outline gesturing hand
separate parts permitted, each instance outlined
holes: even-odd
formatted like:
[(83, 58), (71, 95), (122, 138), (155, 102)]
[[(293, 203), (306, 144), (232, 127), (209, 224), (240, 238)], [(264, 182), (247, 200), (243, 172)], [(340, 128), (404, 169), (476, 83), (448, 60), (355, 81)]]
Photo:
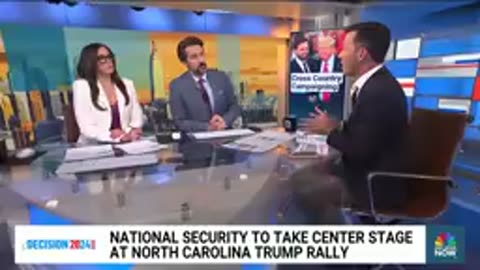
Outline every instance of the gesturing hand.
[(322, 111), (318, 108), (316, 107), (314, 113), (311, 113), (311, 118), (307, 120), (307, 130), (310, 132), (320, 134), (327, 134), (329, 133), (338, 126), (338, 123), (330, 118), (327, 113)]

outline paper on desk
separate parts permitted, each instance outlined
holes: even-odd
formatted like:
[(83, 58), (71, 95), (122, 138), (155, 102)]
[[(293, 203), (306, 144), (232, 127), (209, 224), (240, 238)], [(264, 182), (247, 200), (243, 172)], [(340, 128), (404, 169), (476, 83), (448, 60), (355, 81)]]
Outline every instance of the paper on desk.
[(196, 139), (209, 139), (220, 138), (235, 137), (240, 136), (251, 135), (255, 133), (253, 130), (249, 129), (233, 129), (229, 130), (214, 131), (202, 132), (195, 132), (190, 134)]
[(148, 153), (159, 151), (159, 150), (167, 148), (169, 146), (162, 144), (160, 144), (156, 142), (148, 140), (139, 140), (141, 141), (136, 141), (128, 143), (123, 144), (115, 145), (115, 149), (116, 148), (123, 150), (126, 154), (130, 154), (134, 155)]
[(326, 143), (327, 139), (327, 136), (325, 135), (309, 134), (307, 134), (303, 132), (297, 132), (295, 135), (295, 139), (297, 143), (302, 144), (310, 144), (314, 145)]
[(327, 156), (328, 154), (329, 147), (327, 143), (327, 135), (308, 134), (304, 132), (297, 131), (295, 137), (296, 142), (298, 145), (294, 152), (295, 153), (310, 152), (314, 151), (321, 156)]
[(269, 151), (282, 144), (287, 142), (293, 138), (293, 135), (287, 133), (274, 131), (265, 131), (255, 135), (243, 138), (238, 139), (233, 142), (229, 143), (223, 145), (224, 147), (238, 150), (253, 152), (261, 153)]
[(129, 168), (144, 166), (154, 164), (158, 162), (158, 158), (156, 154), (144, 154), (140, 155), (127, 155), (119, 157), (110, 157), (69, 162), (64, 162), (57, 168), (56, 173), (60, 175), (63, 174), (73, 174), (78, 173), (97, 172), (116, 169)]
[(64, 160), (67, 161), (74, 161), (90, 159), (102, 157), (109, 157), (114, 156), (114, 152), (111, 145), (100, 145), (98, 146), (88, 146), (75, 148), (71, 148), (67, 149), (66, 154)]

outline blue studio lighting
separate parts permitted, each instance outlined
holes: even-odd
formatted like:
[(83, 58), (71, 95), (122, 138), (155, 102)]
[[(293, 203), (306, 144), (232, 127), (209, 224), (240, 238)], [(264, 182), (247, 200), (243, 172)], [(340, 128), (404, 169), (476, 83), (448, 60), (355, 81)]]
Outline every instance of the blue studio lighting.
[(171, 12), (167, 10), (158, 8), (149, 8), (151, 7), (138, 11), (130, 8), (128, 12), (128, 16), (127, 18), (130, 24), (134, 29), (145, 30), (172, 31), (174, 27), (174, 24)]

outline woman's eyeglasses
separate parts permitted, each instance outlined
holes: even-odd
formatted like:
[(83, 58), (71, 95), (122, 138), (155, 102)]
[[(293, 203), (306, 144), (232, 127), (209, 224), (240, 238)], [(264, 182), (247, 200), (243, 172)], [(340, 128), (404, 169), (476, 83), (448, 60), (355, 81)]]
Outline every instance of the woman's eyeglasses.
[(107, 63), (108, 60), (113, 61), (115, 57), (113, 54), (108, 54), (110, 55), (103, 55), (97, 56), (97, 59), (98, 63), (103, 64)]

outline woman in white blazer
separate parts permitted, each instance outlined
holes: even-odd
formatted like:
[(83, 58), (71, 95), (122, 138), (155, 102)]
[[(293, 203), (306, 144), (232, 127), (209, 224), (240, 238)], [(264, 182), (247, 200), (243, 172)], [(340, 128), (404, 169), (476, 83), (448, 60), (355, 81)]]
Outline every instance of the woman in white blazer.
[(100, 142), (120, 142), (131, 141), (139, 139), (142, 132), (141, 128), (143, 123), (142, 110), (139, 104), (133, 82), (128, 79), (122, 78), (117, 74), (115, 59), (114, 55), (109, 47), (103, 44), (97, 43), (92, 43), (83, 48), (77, 68), (78, 79), (73, 84), (73, 99), (75, 115), (80, 131), (79, 143)]

